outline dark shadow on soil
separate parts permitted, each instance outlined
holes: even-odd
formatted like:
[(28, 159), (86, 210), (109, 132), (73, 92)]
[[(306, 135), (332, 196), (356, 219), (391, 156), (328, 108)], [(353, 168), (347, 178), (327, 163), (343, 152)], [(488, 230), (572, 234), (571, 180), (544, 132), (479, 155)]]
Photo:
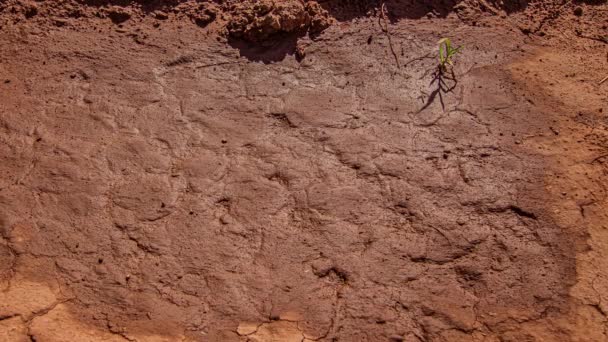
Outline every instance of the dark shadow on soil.
[[(485, 4), (501, 9), (509, 13), (520, 11), (527, 7), (529, 0), (487, 0), (483, 2), (475, 0), (353, 0), (315, 0), (325, 9), (339, 21), (348, 21), (355, 18), (373, 15), (380, 7), (384, 3), (389, 13), (391, 20), (397, 20), (401, 18), (415, 19), (424, 17), (431, 12), (437, 17), (445, 17), (462, 6), (480, 5), (480, 9), (484, 10)], [(78, 0), (83, 4), (97, 7), (111, 5), (122, 6), (137, 5), (145, 12), (151, 12), (158, 9), (167, 9), (177, 6), (185, 0)], [(199, 0), (198, 3), (213, 3), (222, 4), (220, 0)], [(605, 0), (577, 0), (577, 2), (594, 3), (599, 3)]]
[(231, 47), (239, 50), (240, 56), (244, 57), (251, 61), (262, 62), (265, 64), (282, 61), (287, 55), (296, 55), (298, 39), (303, 35), (300, 34), (291, 34), (285, 35), (277, 36), (262, 43), (252, 43), (240, 39), (229, 37), (228, 43)]
[[(417, 19), (425, 17), (430, 14), (434, 17), (438, 17), (442, 18), (447, 16), (451, 13), (462, 9), (466, 7), (475, 6), (482, 10), (487, 10), (483, 4), (477, 0), (389, 0), (385, 1), (377, 0), (320, 0), (317, 2), (339, 21), (348, 21), (356, 18), (369, 16), (378, 14), (380, 6), (384, 3), (389, 19), (393, 22), (403, 18), (412, 19)], [(528, 6), (528, 0), (486, 0), (485, 3), (498, 9), (511, 13), (523, 10)]]
[[(387, 18), (392, 22), (396, 22), (401, 19), (417, 19), (425, 17), (430, 14), (434, 17), (444, 17), (467, 6), (478, 6), (480, 0), (390, 0), (386, 1), (378, 0), (316, 0), (337, 21), (348, 21), (362, 17), (380, 17), (380, 9), (384, 3)], [(265, 43), (251, 43), (231, 38), (229, 44), (240, 51), (241, 55), (252, 61), (258, 61), (269, 63), (280, 61), (288, 55), (296, 55), (297, 39), (305, 34), (274, 36)], [(526, 9), (529, 0), (486, 0), (485, 3), (510, 13)], [(312, 39), (316, 38), (311, 35)]]
[[(457, 87), (458, 81), (455, 74), (451, 68), (445, 69), (438, 67), (433, 74), (433, 78), (430, 83), (431, 85), (436, 82), (436, 88), (429, 94), (426, 102), (422, 108), (417, 112), (419, 113), (427, 109), (438, 97), (443, 111), (445, 109), (445, 104), (443, 99), (443, 95), (451, 92)], [(453, 83), (449, 85), (446, 81)]]
[[(487, 5), (510, 13), (520, 11), (526, 8), (529, 0), (385, 0), (315, 0), (333, 17), (340, 21), (348, 21), (362, 17), (378, 17), (381, 8), (384, 3), (387, 18), (392, 22), (396, 22), (401, 19), (417, 19), (429, 16), (443, 18), (452, 13), (471, 7), (484, 11), (488, 10)], [(239, 50), (241, 55), (252, 61), (267, 63), (282, 61), (288, 55), (296, 55), (299, 59), (304, 58), (297, 51), (297, 39), (304, 35), (300, 33), (296, 35), (284, 35), (274, 36), (264, 42), (251, 43), (233, 38), (229, 38), (229, 45)], [(108, 5), (119, 6), (135, 5), (145, 13), (150, 13), (159, 9), (164, 10), (169, 10), (183, 2), (183, 0), (79, 0), (82, 4), (99, 7)], [(215, 19), (215, 13), (205, 13), (200, 17), (191, 18), (202, 28)], [(109, 18), (116, 23), (121, 23), (129, 19), (130, 15), (119, 11), (108, 12)], [(221, 3), (221, 1), (207, 0), (199, 0), (200, 11), (205, 11), (204, 4), (209, 3)]]

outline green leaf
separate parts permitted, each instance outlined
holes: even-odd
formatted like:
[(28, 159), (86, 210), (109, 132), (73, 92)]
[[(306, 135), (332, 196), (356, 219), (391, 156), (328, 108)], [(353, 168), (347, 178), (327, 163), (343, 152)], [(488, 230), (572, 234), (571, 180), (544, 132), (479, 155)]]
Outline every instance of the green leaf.
[(453, 65), (452, 57), (459, 53), (463, 46), (460, 46), (456, 48), (452, 47), (450, 38), (445, 37), (438, 40), (439, 50), (439, 60), (441, 67), (445, 67), (445, 64)]

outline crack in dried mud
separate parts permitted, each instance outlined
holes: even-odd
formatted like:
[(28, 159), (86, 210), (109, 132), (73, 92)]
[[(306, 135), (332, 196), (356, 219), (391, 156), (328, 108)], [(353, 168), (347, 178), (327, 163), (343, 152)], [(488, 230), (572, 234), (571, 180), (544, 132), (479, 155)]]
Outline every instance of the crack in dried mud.
[[(580, 320), (597, 327), (606, 322), (605, 278), (597, 261), (603, 254), (599, 224), (607, 190), (598, 177), (604, 167), (602, 146), (586, 152), (576, 125), (591, 125), (596, 135), (584, 135), (584, 144), (601, 143), (604, 134), (593, 113), (577, 116), (579, 121), (559, 122), (571, 109), (556, 104), (551, 84), (535, 71), (568, 69), (554, 60), (558, 54), (539, 57), (529, 37), (511, 33), (506, 23), (521, 17), (488, 19), (498, 27), (462, 26), (470, 0), (461, 2), (455, 18), (414, 20), (416, 5), (388, 1), (380, 16), (365, 18), (368, 3), (350, 4), (329, 1), (321, 6), (342, 21), (318, 37), (297, 37), (264, 52), (217, 40), (210, 32), (225, 19), (219, 15), (206, 31), (155, 11), (149, 16), (163, 18), (163, 28), (145, 26), (149, 17), (128, 6), (97, 10), (114, 21), (128, 18), (117, 27), (87, 17), (96, 6), (83, 6), (83, 20), (44, 32), (27, 22), (11, 24), (1, 40), (11, 51), (0, 52), (3, 93), (9, 94), (0, 104), (0, 126), (2, 130), (0, 196), (0, 278), (5, 294), (23, 293), (22, 303), (0, 303), (0, 324), (9, 324), (30, 341), (59, 341), (66, 338), (53, 324), (66, 324), (78, 340), (135, 341), (334, 341), (462, 341), (488, 339), (517, 340), (565, 340), (581, 334)], [(438, 33), (455, 35), (466, 46), (449, 79), (441, 80), (433, 56)], [(558, 18), (545, 11), (538, 30), (549, 30)], [(488, 1), (484, 6), (498, 11), (517, 4)], [(281, 5), (263, 13), (270, 18), (285, 18)], [(447, 16), (453, 9), (433, 3), (434, 15)], [(377, 39), (377, 19), (386, 19), (381, 29), (388, 39)], [(592, 104), (601, 103), (597, 91), (586, 90)], [(250, 21), (243, 34), (249, 39), (258, 22)], [(20, 6), (12, 14), (0, 13), (0, 19), (18, 18)], [(576, 93), (571, 83), (563, 83), (564, 90)], [(276, 29), (291, 30), (283, 21)]]

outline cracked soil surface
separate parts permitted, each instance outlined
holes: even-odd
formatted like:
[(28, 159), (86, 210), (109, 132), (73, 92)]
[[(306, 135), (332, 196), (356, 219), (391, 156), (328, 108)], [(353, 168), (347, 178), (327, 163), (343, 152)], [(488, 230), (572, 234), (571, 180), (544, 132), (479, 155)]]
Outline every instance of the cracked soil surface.
[[(313, 341), (608, 341), (608, 81), (600, 82), (608, 73), (608, 6), (605, 1), (346, 1), (111, 1), (77, 0), (43, 1), (0, 0), (0, 342), (136, 341), (235, 341), (268, 342)], [(444, 36), (465, 47), (450, 72), (437, 73), (437, 40)]]

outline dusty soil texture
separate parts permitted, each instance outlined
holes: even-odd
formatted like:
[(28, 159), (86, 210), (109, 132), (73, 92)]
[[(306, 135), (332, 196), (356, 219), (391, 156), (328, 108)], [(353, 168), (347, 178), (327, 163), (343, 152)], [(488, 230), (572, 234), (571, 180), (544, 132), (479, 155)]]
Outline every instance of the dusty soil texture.
[[(608, 7), (605, 1), (448, 0), (444, 1), (105, 1), (82, 0), (36, 1), (0, 0), (0, 342), (137, 341), (394, 341), (608, 341), (608, 80)], [(442, 73), (437, 70), (437, 40), (444, 36), (465, 47), (451, 70)]]

